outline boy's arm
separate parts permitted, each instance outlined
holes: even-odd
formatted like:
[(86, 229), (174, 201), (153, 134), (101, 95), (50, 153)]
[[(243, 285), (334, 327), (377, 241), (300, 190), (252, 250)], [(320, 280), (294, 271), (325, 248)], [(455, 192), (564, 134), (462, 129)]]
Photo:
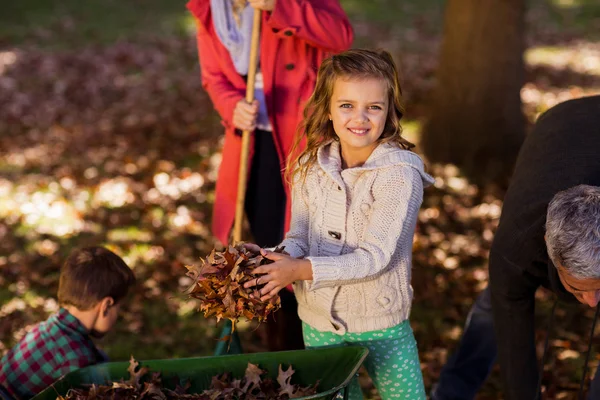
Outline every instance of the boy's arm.
[[(423, 185), (420, 173), (414, 168), (408, 166), (394, 169), (383, 177), (374, 193), (374, 200), (368, 224), (365, 231), (364, 239), (357, 249), (347, 254), (337, 256), (317, 257), (306, 257), (312, 263), (313, 281), (311, 290), (338, 285), (377, 276), (387, 267), (396, 249), (398, 240), (406, 240), (412, 242), (417, 215), (422, 201), (423, 193)], [(406, 255), (409, 260), (411, 255)], [(407, 226), (411, 228), (409, 233)]]
[(55, 369), (57, 378), (62, 376), (68, 373), (103, 361), (99, 361), (100, 351), (92, 344), (93, 348), (91, 348), (87, 345), (80, 342), (73, 342), (69, 344), (68, 348), (62, 349), (56, 352), (57, 369)]

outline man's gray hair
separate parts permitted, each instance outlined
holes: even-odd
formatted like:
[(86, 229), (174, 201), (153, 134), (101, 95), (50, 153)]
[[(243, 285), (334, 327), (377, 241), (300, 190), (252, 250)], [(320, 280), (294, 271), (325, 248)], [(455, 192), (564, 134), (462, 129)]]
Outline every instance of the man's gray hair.
[(580, 279), (593, 278), (600, 278), (600, 187), (585, 185), (580, 185), (557, 193), (549, 204), (547, 213), (546, 228), (546, 241), (548, 253), (554, 264), (560, 263), (572, 277)]

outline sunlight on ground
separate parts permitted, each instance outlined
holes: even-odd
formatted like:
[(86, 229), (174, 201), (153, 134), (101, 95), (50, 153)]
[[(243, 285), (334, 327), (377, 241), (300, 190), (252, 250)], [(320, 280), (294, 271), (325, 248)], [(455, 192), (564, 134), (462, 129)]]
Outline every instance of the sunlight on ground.
[(60, 237), (76, 234), (82, 230), (84, 226), (83, 220), (77, 206), (76, 198), (68, 200), (63, 197), (55, 181), (45, 188), (33, 188), (27, 185), (14, 185), (8, 180), (0, 179), (0, 218), (5, 218), (10, 221), (22, 218), (22, 226), (27, 229), (32, 229), (41, 234), (47, 234)]
[[(600, 45), (590, 42), (579, 42), (567, 47), (561, 46), (548, 46), (532, 47), (525, 52), (524, 59), (530, 69), (546, 69), (544, 77), (533, 82), (526, 83), (521, 90), (521, 98), (525, 109), (532, 122), (543, 112), (557, 104), (575, 98), (600, 94)], [(569, 85), (563, 84), (562, 81), (575, 82)]]
[(8, 67), (13, 64), (17, 61), (17, 55), (15, 52), (11, 51), (3, 51), (5, 52), (0, 52), (0, 76), (3, 75), (7, 68)]
[(418, 145), (420, 140), (422, 125), (421, 121), (415, 120), (408, 120), (401, 123), (403, 129), (402, 136), (407, 140), (411, 142), (416, 145)]
[(585, 90), (580, 87), (575, 86), (570, 88), (562, 89), (547, 90), (541, 89), (534, 84), (528, 83), (521, 90), (521, 97), (524, 107), (529, 107), (535, 109), (532, 121), (531, 122), (535, 121), (539, 115), (557, 104), (568, 100), (600, 93), (600, 87), (594, 88), (586, 88)]
[(533, 66), (540, 65), (551, 67), (560, 70), (568, 69), (581, 74), (600, 76), (600, 46), (594, 43), (587, 43), (585, 42), (567, 47), (534, 47), (527, 50), (524, 56), (526, 63)]
[[(42, 308), (47, 313), (53, 313), (57, 311), (59, 307), (55, 299), (51, 298), (43, 297), (31, 291), (27, 290), (18, 297), (14, 297), (0, 307), (0, 319), (4, 318), (17, 311), (25, 311), (31, 308)], [(24, 326), (12, 333), (15, 340), (17, 340), (25, 334), (32, 326)], [(14, 291), (17, 290), (14, 288), (8, 288)]]
[(184, 176), (180, 178), (176, 177), (171, 177), (168, 173), (162, 172), (154, 175), (153, 180), (155, 187), (148, 194), (152, 199), (160, 197), (160, 195), (167, 196), (174, 200), (181, 198), (185, 194), (193, 193), (200, 190), (205, 181), (204, 177), (200, 174), (187, 169), (183, 171)]
[(581, 6), (581, 1), (579, 0), (552, 0), (553, 5), (556, 7), (565, 9), (569, 9), (579, 7)]
[(133, 203), (135, 199), (134, 193), (130, 190), (129, 183), (127, 178), (119, 178), (107, 180), (100, 184), (94, 197), (94, 202), (99, 206), (104, 206), (110, 208), (116, 208), (123, 207), (124, 205)]
[[(186, 302), (182, 302), (177, 310), (177, 315), (181, 318), (187, 317), (195, 315), (198, 311), (199, 305), (196, 301), (191, 301), (191, 300)], [(191, 285), (191, 281), (190, 279), (190, 283)]]
[(177, 25), (182, 31), (191, 36), (191, 35), (195, 35), (196, 31), (196, 23), (194, 18), (191, 13), (187, 12), (186, 14), (179, 17), (177, 21)]
[(151, 242), (154, 238), (154, 233), (150, 231), (146, 230), (142, 230), (137, 227), (128, 227), (126, 228), (113, 229), (107, 232), (107, 240), (110, 242), (129, 242), (133, 241), (140, 242)]
[[(142, 198), (149, 205), (155, 204), (160, 207), (150, 209), (149, 214), (154, 229), (167, 225), (174, 231), (191, 233), (201, 235), (210, 235), (203, 220), (198, 220), (191, 210), (184, 205), (179, 205), (173, 210), (166, 213), (160, 206), (176, 201), (187, 195), (192, 195), (198, 203), (206, 203), (209, 193), (204, 188), (206, 177), (187, 168), (182, 169), (156, 173), (152, 180), (154, 187), (143, 187), (141, 196), (139, 188), (141, 184), (128, 177), (119, 177), (103, 180), (99, 185), (79, 186), (73, 179), (65, 177), (57, 181), (45, 179), (32, 174), (27, 175), (27, 179), (12, 182), (7, 179), (0, 178), (0, 218), (5, 218), (10, 223), (20, 223), (22, 229), (59, 237), (68, 237), (84, 231), (95, 231), (95, 225), (85, 221), (90, 212), (98, 208), (117, 209), (131, 205)], [(126, 241), (131, 240), (152, 241), (152, 233), (139, 230), (130, 231), (125, 228), (108, 232), (109, 241)], [(45, 245), (41, 242), (39, 250), (41, 254), (54, 254), (53, 247)], [(8, 157), (3, 160), (8, 167), (25, 167), (24, 163), (20, 164)], [(27, 231), (20, 234), (26, 235)]]

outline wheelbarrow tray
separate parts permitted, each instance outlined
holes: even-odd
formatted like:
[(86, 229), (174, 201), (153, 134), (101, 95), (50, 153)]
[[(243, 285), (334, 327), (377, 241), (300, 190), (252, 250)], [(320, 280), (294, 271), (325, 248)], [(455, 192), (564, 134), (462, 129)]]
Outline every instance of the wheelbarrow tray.
[[(368, 353), (368, 349), (357, 346), (345, 346), (303, 350), (204, 357), (191, 358), (139, 361), (141, 366), (149, 367), (151, 372), (160, 372), (164, 388), (174, 389), (176, 384), (184, 384), (189, 379), (191, 386), (187, 393), (199, 393), (210, 387), (212, 377), (229, 371), (236, 378), (243, 378), (248, 363), (257, 364), (261, 369), (266, 370), (268, 376), (275, 379), (278, 374), (279, 364), (286, 370), (290, 364), (295, 371), (291, 383), (307, 386), (319, 381), (317, 394), (305, 397), (301, 399), (333, 399), (335, 395), (347, 386), (356, 373)], [(65, 396), (70, 388), (80, 388), (87, 384), (105, 384), (109, 382), (129, 379), (128, 368), (130, 362), (112, 362), (87, 367), (71, 372), (37, 395), (31, 400), (56, 400), (58, 395)]]

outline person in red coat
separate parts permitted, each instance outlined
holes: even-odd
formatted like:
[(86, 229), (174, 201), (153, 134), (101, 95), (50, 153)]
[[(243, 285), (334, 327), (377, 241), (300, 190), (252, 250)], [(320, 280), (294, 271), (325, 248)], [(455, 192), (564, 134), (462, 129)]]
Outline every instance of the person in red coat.
[[(245, 211), (255, 243), (262, 247), (269, 247), (280, 243), (289, 226), (290, 208), (290, 189), (284, 177), (283, 169), (292, 148), (297, 127), (301, 121), (303, 108), (314, 88), (318, 68), (323, 59), (333, 53), (339, 53), (349, 48), (353, 40), (353, 31), (349, 21), (338, 0), (191, 0), (186, 5), (197, 21), (197, 40), (202, 82), (222, 120), (225, 130), (223, 153), (217, 181), (212, 223), (213, 235), (224, 244), (228, 243), (235, 215), (241, 148), (241, 130), (253, 130), (251, 140), (250, 165), (245, 203)], [(277, 322), (269, 321), (270, 337), (269, 343), (272, 350), (301, 348), (302, 340), (294, 295), (281, 292), (282, 312), (277, 313)], [(251, 105), (245, 101), (246, 83), (254, 9), (262, 9), (262, 16), (258, 70), (256, 78), (255, 100)]]

